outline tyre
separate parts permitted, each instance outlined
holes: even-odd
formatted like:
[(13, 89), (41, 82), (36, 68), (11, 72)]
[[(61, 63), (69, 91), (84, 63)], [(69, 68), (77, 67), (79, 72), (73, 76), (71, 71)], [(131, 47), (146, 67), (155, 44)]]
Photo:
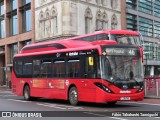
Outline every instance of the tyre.
[(69, 91), (69, 100), (70, 104), (75, 106), (76, 105), (78, 104), (78, 91), (76, 87), (71, 87), (71, 89)]
[(24, 100), (28, 101), (31, 100), (30, 91), (30, 89), (28, 85), (25, 85), (23, 93), (24, 93)]

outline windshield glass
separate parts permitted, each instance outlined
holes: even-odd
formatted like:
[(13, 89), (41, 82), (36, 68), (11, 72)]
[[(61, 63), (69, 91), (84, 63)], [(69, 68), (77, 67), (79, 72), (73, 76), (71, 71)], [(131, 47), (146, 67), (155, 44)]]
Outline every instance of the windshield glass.
[(132, 56), (113, 56), (115, 55), (109, 56), (105, 55), (103, 56), (102, 57), (102, 78), (111, 82), (120, 81), (127, 81), (142, 82), (143, 80), (143, 76), (142, 61), (140, 57)]
[(142, 45), (141, 41), (140, 36), (129, 35), (119, 34), (111, 34), (110, 37), (111, 40), (113, 40), (117, 41), (118, 44), (125, 44), (136, 45), (141, 46)]

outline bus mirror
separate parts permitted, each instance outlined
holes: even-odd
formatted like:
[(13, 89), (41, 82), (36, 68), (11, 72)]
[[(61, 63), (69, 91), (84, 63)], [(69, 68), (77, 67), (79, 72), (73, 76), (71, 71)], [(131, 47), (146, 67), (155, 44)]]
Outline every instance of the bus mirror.
[(88, 61), (89, 59), (88, 63), (89, 61), (89, 66), (93, 66), (94, 64), (94, 62), (93, 57), (89, 57)]

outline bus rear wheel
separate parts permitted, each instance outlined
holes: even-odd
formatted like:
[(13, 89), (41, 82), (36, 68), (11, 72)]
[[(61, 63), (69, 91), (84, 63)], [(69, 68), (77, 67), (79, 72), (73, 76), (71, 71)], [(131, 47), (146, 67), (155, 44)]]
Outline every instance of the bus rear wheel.
[(76, 105), (78, 104), (78, 91), (76, 87), (71, 87), (71, 89), (69, 91), (69, 100), (70, 104), (75, 106)]
[(25, 85), (23, 93), (24, 95), (24, 100), (28, 101), (31, 100), (30, 91), (30, 89), (28, 85)]

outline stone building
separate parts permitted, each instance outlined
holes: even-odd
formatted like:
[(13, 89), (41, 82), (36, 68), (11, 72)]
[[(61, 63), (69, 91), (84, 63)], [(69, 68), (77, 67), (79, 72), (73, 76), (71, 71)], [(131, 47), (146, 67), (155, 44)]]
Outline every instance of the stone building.
[(81, 35), (93, 32), (97, 30), (104, 29), (121, 29), (121, 0), (58, 0), (60, 1), (54, 0), (35, 0), (35, 42), (45, 41), (47, 40), (62, 39), (68, 37), (74, 36)]

